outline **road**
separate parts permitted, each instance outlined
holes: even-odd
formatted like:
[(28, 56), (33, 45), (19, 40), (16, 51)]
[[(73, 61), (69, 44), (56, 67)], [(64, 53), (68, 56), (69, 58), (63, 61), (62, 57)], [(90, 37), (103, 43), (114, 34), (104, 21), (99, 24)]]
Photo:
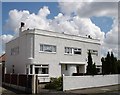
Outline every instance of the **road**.
[[(116, 86), (103, 87), (95, 88), (85, 89), (79, 90), (65, 91), (67, 92), (57, 91), (45, 90), (41, 90), (39, 94), (36, 95), (119, 95), (120, 95), (120, 85), (118, 85)], [(7, 87), (3, 86), (5, 87), (0, 87), (0, 93), (2, 93), (2, 95), (15, 95), (19, 94), (23, 95), (27, 95), (29, 94), (25, 94), (25, 92), (18, 91), (14, 89)], [(28, 95), (32, 95), (32, 94), (31, 94)], [(33, 94), (33, 95), (34, 95), (36, 94)]]

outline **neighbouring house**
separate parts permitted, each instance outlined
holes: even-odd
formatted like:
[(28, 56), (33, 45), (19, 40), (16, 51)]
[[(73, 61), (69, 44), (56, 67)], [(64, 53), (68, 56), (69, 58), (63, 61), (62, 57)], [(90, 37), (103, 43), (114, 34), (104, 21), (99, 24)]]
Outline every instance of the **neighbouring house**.
[(0, 57), (0, 62), (2, 74), (2, 80), (4, 80), (4, 75), (6, 72), (5, 64), (6, 58), (6, 54), (2, 54)]
[(41, 78), (43, 78), (44, 79), (40, 81), (47, 82), (48, 82), (51, 76), (52, 77), (58, 77), (62, 75), (63, 74), (66, 76), (72, 76), (73, 73), (78, 73), (76, 72), (82, 73), (86, 73), (87, 60), (88, 54), (89, 49), (91, 53), (93, 58), (93, 62), (96, 63), (96, 66), (100, 73), (101, 71), (100, 52), (100, 40), (91, 38), (89, 37), (84, 37), (62, 33), (38, 29), (29, 29), (22, 31), (22, 27), (20, 28), (19, 37), (16, 38), (12, 40), (6, 44), (6, 56), (7, 60), (6, 61), (7, 73), (12, 73), (31, 74), (36, 74)]

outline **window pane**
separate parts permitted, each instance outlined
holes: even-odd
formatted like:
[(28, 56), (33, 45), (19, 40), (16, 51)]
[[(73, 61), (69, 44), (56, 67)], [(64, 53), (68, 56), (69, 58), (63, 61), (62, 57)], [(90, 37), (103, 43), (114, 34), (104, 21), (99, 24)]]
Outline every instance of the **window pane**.
[(42, 44), (40, 46), (40, 51), (49, 52), (56, 52), (56, 46), (52, 45), (48, 45)]
[(41, 43), (40, 47), (40, 51), (43, 51), (43, 45)]
[(77, 49), (79, 48), (75, 49), (74, 50), (74, 54), (79, 54), (80, 56), (81, 52), (81, 49)]
[(15, 47), (11, 49), (11, 55), (15, 55), (19, 54), (19, 47)]
[(70, 54), (72, 54), (72, 48), (68, 47), (65, 47), (65, 53)]
[(56, 46), (53, 46), (52, 49), (53, 52), (56, 52)]
[(48, 68), (42, 68), (42, 74), (48, 74)]
[(72, 48), (69, 48), (69, 53), (72, 54)]
[(51, 52), (52, 52), (52, 47), (49, 45), (44, 45), (44, 51)]
[(74, 51), (74, 54), (81, 54), (81, 52), (79, 51)]
[(49, 69), (48, 65), (35, 65), (35, 74), (48, 74), (48, 67)]

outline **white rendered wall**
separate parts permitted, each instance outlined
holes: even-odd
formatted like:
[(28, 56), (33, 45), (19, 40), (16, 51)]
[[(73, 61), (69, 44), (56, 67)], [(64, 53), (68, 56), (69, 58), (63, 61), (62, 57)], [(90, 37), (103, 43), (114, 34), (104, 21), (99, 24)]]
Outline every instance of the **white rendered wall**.
[[(40, 30), (36, 30), (35, 33), (36, 33), (35, 37), (35, 41), (34, 45), (35, 44), (34, 48), (35, 50), (34, 54), (35, 56), (34, 61), (35, 59), (36, 64), (49, 64), (49, 73), (50, 71), (49, 75), (52, 77), (57, 77), (61, 76), (61, 66), (60, 61), (65, 62), (86, 62), (87, 65), (87, 63), (86, 59), (88, 55), (87, 53), (87, 49), (89, 49), (98, 50), (99, 54), (98, 56), (93, 55), (92, 58), (93, 56), (93, 62), (94, 60), (96, 64), (100, 64), (100, 46), (99, 44), (84, 42), (80, 41), (73, 39), (75, 40), (64, 38), (57, 37), (60, 35), (59, 33), (59, 35), (54, 33), (52, 35), (52, 32), (48, 32)], [(53, 45), (57, 46), (57, 52), (55, 53), (50, 53), (40, 52), (40, 44), (46, 44)], [(64, 54), (64, 47), (72, 47), (81, 48), (82, 50), (82, 54), (80, 55), (68, 55)], [(68, 72), (67, 72), (67, 74), (69, 73), (71, 76), (71, 72)], [(76, 66), (73, 63), (74, 67)], [(69, 69), (69, 66), (68, 67)]]
[[(54, 33), (49, 31), (37, 30), (27, 30), (29, 31), (25, 31), (20, 34), (20, 37), (19, 37), (15, 39), (10, 42), (7, 43), (6, 48), (7, 61), (6, 62), (7, 69), (7, 73), (11, 73), (12, 71), (12, 65), (15, 65), (15, 73), (25, 73), (27, 63), (28, 64), (49, 64), (49, 77), (57, 77), (61, 76), (61, 66), (60, 62), (84, 62), (87, 66), (87, 62), (86, 59), (88, 55), (87, 54), (87, 49), (93, 49), (98, 50), (99, 55), (97, 56), (93, 55), (93, 62), (94, 60), (96, 64), (100, 64), (100, 46), (99, 41), (91, 39), (79, 37), (75, 36), (65, 35), (61, 33), (54, 32)], [(57, 52), (55, 53), (48, 53), (40, 52), (40, 44), (44, 44), (55, 45), (57, 46)], [(80, 55), (65, 55), (64, 52), (64, 47), (72, 47), (81, 48), (82, 50), (82, 54)], [(20, 48), (19, 54), (15, 56), (10, 56), (11, 48), (17, 47), (15, 46), (19, 46)], [(34, 60), (29, 60), (32, 59)]]
[[(31, 41), (31, 37), (34, 36), (29, 34), (27, 35), (23, 35), (11, 41), (6, 44), (6, 62), (5, 66), (6, 64), (6, 69), (7, 73), (12, 73), (12, 65), (14, 65), (14, 69), (15, 73), (21, 73), (19, 74), (24, 73), (25, 75), (26, 71), (26, 64), (31, 64), (29, 63), (29, 59), (32, 55), (31, 54), (32, 51), (30, 41)], [(13, 47), (19, 47), (19, 54), (15, 55), (11, 55), (11, 48), (15, 48)]]
[(120, 75), (103, 75), (105, 76), (101, 75), (96, 75), (98, 76), (63, 76), (63, 89), (64, 91), (67, 90), (81, 89), (86, 88), (97, 87), (106, 86), (120, 84), (118, 80), (119, 78), (120, 80)]

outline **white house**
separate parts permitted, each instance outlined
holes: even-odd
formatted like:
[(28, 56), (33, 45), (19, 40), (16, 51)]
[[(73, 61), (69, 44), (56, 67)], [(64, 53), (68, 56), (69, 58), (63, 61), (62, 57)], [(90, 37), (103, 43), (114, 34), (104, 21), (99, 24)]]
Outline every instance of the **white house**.
[(29, 30), (20, 31), (19, 37), (16, 38), (6, 44), (6, 63), (7, 73), (13, 73), (32, 74), (37, 74), (45, 80), (48, 81), (50, 77), (58, 77), (62, 75), (63, 74), (66, 76), (70, 76), (74, 73), (78, 73), (76, 72), (79, 71), (79, 73), (86, 73), (87, 59), (88, 54), (88, 50), (90, 50), (92, 55), (93, 61), (96, 65), (96, 66), (100, 72), (101, 71), (100, 52), (100, 40), (96, 39), (90, 39), (92, 38), (78, 36), (61, 33), (50, 31), (43, 30), (39, 29), (27, 29)]

